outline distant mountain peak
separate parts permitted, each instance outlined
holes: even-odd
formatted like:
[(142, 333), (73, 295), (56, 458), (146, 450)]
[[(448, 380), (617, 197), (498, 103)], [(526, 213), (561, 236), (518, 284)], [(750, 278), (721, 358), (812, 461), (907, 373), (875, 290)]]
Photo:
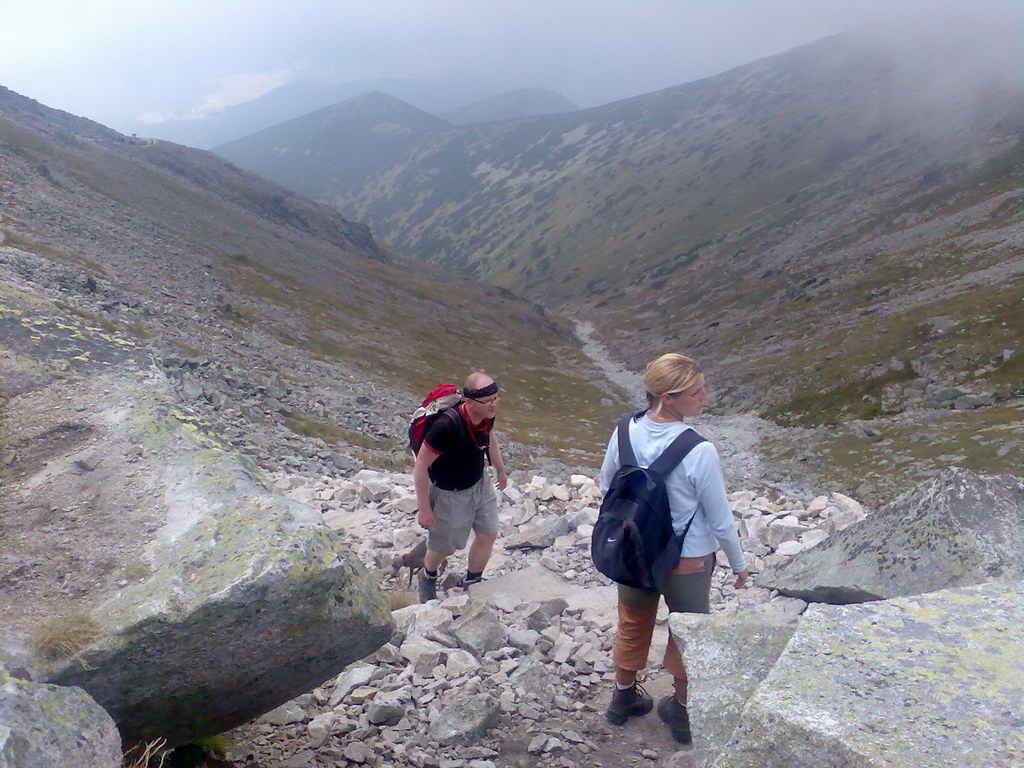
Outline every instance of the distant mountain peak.
[(216, 147), (214, 151), (229, 160), (269, 178), (285, 179), (285, 186), (323, 198), (320, 190), (309, 185), (322, 177), (325, 169), (333, 175), (350, 179), (364, 179), (427, 135), (454, 127), (448, 122), (381, 91), (371, 91)]
[[(397, 117), (417, 122), (447, 125), (448, 122), (395, 97), (381, 91), (370, 91), (309, 114), (312, 115), (322, 114), (333, 118), (341, 116), (376, 117)], [(305, 116), (296, 120), (305, 120)]]

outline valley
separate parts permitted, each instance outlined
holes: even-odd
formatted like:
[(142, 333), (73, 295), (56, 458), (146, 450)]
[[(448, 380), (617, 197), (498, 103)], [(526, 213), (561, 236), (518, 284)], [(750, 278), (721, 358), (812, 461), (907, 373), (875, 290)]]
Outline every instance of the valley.
[[(586, 110), (467, 126), (447, 126), (395, 99), (376, 96), (371, 109), (355, 99), (216, 148), (223, 156), (366, 221), (395, 250), (453, 274), (467, 275), (543, 305), (551, 319), (587, 323), (612, 357), (634, 371), (665, 349), (680, 349), (703, 361), (713, 385), (712, 410), (720, 415), (753, 413), (782, 427), (800, 428), (770, 448), (773, 482), (808, 474), (877, 503), (940, 467), (961, 461), (979, 471), (1016, 471), (1024, 462), (1020, 428), (1024, 390), (1024, 86), (1011, 65), (1013, 48), (993, 46), (989, 62), (978, 61), (968, 29), (940, 44), (923, 36), (901, 43), (853, 33), (810, 44), (704, 80)], [(339, 166), (343, 146), (361, 146), (358, 174)], [(957, 430), (942, 430), (952, 411)], [(392, 132), (404, 142), (394, 151)]]

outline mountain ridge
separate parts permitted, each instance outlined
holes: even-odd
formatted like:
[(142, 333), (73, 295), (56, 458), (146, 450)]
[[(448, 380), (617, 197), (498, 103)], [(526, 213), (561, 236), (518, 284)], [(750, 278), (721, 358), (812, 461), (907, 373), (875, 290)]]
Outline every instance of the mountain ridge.
[(547, 114), (576, 111), (578, 107), (563, 95), (541, 88), (532, 88), (506, 92), (485, 98), (465, 105), (457, 109), (444, 112), (439, 116), (453, 124), (467, 124), (524, 118)]
[[(450, 127), (450, 123), (380, 91), (363, 94), (217, 147), (216, 154), (229, 160), (247, 156), (256, 147), (270, 147), (267, 166), (260, 169), (261, 175), (278, 180), (289, 187), (305, 194), (311, 189), (310, 180), (322, 176), (325, 172), (359, 182), (376, 171), (382, 158), (400, 155), (424, 135)], [(290, 150), (296, 144), (316, 149)]]
[(398, 78), (379, 78), (338, 84), (320, 81), (297, 81), (282, 85), (258, 97), (209, 114), (180, 117), (153, 115), (146, 117), (150, 122), (139, 119), (128, 121), (122, 128), (129, 133), (166, 140), (203, 149), (215, 147), (368, 92), (377, 91), (387, 93), (431, 114), (442, 116), (446, 113), (463, 108), (474, 102), (507, 92), (507, 85), (459, 80), (414, 80)]
[[(898, 206), (906, 223), (943, 204), (954, 210), (963, 190), (984, 182), (988, 162), (992, 185), (1013, 189), (1013, 158), (1019, 151), (1024, 101), (1018, 82), (1002, 104), (998, 88), (989, 95), (943, 99), (915, 92), (931, 62), (897, 60), (868, 43), (844, 36), (816, 43), (707, 79), (575, 113), (456, 128), (425, 135), (365, 182), (333, 176), (327, 189), (309, 178), (302, 191), (363, 216), (397, 250), (520, 292), (538, 301), (577, 304), (600, 325), (609, 308), (633, 303), (607, 297), (612, 281), (626, 297), (645, 287), (659, 290), (696, 268), (704, 283), (698, 294), (705, 305), (739, 289), (791, 298), (814, 288), (815, 272), (842, 267), (844, 245), (864, 238)], [(267, 174), (266, 166), (236, 154), (232, 159)], [(652, 348), (646, 345), (627, 359), (636, 366)], [(925, 227), (901, 226), (897, 230), (920, 233)]]

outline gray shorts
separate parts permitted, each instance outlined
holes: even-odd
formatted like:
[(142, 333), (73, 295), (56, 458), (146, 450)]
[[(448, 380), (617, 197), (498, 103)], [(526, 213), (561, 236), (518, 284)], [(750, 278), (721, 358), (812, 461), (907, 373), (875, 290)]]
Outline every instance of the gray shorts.
[(491, 478), (485, 473), (473, 487), (459, 491), (447, 491), (430, 484), (429, 497), (434, 516), (434, 522), (427, 536), (428, 549), (439, 552), (452, 553), (465, 547), (471, 529), (478, 534), (496, 535), (498, 531), (497, 499)]

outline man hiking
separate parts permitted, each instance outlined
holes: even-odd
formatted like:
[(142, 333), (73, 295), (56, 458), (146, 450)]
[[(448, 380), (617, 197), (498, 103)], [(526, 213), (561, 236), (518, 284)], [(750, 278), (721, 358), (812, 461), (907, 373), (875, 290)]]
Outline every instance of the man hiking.
[[(488, 374), (477, 372), (467, 376), (455, 419), (446, 411), (429, 425), (417, 455), (413, 474), (418, 504), (417, 522), (428, 531), (424, 566), (419, 577), (419, 598), (422, 603), (436, 598), (438, 574), (447, 557), (466, 546), (470, 530), (475, 533), (468, 555), (467, 574), (460, 584), (465, 587), (480, 581), (498, 534), (497, 502), (494, 487), (504, 489), (508, 482), (500, 451), (492, 431), (499, 398), (498, 386)], [(496, 481), (493, 488), (485, 475), (485, 458), (496, 470)]]

